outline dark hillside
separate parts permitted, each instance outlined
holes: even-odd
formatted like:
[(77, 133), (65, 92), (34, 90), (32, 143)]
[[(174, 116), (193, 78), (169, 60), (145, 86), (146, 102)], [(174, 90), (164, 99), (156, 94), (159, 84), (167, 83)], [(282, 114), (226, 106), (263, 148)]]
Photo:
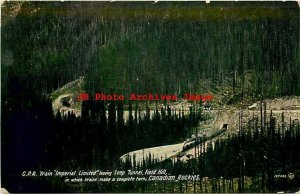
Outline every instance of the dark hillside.
[[(183, 93), (188, 92), (227, 92), (231, 95), (251, 97), (257, 97), (263, 90), (266, 96), (299, 95), (300, 89), (298, 72), (299, 68), (299, 11), (296, 3), (212, 3), (208, 5), (204, 3), (159, 3), (155, 4), (145, 3), (63, 2), (35, 2), (23, 3), (17, 11), (11, 8), (14, 2), (4, 4), (2, 17), (4, 21), (2, 32), (2, 54), (6, 60), (2, 61), (4, 81), (7, 73), (12, 77), (17, 77), (21, 85), (41, 93), (48, 93), (81, 76), (87, 74), (86, 90), (90, 91), (143, 92)], [(9, 14), (14, 11), (15, 17), (11, 18)], [(35, 82), (27, 81), (34, 76)]]

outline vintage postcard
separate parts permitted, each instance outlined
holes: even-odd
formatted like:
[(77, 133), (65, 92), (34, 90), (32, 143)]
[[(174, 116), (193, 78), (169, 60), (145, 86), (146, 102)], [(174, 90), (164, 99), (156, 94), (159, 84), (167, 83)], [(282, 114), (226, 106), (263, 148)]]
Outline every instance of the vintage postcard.
[(279, 2), (236, 2), (192, 1), (180, 2), (159, 1), (153, 2), (111, 1), (6, 1), (1, 4), (1, 188), (3, 193), (256, 193), (299, 192), (300, 188), (300, 10), (297, 1)]

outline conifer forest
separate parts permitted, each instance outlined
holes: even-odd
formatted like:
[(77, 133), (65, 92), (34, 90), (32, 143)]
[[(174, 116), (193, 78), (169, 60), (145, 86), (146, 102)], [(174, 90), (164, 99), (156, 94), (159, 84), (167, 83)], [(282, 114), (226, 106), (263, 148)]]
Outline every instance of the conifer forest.
[(1, 6), (1, 187), (12, 193), (51, 193), (55, 192), (72, 193), (260, 193), (298, 192), (300, 187), (300, 5), (296, 2), (132, 2), (52, 1), (6, 1)]

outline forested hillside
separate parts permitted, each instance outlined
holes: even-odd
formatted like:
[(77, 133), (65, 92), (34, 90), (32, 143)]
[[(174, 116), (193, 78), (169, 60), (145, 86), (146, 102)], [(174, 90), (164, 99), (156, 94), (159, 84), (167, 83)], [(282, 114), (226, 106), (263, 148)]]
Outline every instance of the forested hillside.
[[(281, 114), (281, 119), (276, 118), (262, 101), (266, 98), (300, 95), (300, 59), (299, 44), (300, 12), (296, 2), (250, 2), (213, 2), (209, 4), (197, 2), (161, 2), (153, 4), (149, 2), (6, 2), (1, 6), (1, 112), (1, 184), (11, 192), (196, 192), (270, 192), (299, 190), (299, 120)], [(231, 114), (237, 124), (229, 130), (222, 128), (222, 133), (226, 130), (224, 138), (207, 143), (222, 134), (216, 131), (208, 138), (202, 122), (210, 122), (204, 113), (209, 106), (205, 107), (202, 102), (186, 102), (179, 99), (176, 105), (161, 102), (153, 104), (123, 101), (77, 101), (76, 108), (82, 113), (53, 111), (53, 98), (70, 110), (70, 102), (74, 100), (77, 93), (91, 93), (101, 92), (127, 95), (131, 93), (146, 94), (150, 93), (182, 95), (186, 93), (208, 94), (214, 97), (225, 96), (224, 103), (234, 104), (231, 110), (208, 110), (215, 113)], [(55, 170), (65, 171), (84, 170), (121, 170), (163, 168), (177, 177), (180, 173), (198, 174), (199, 181), (156, 182), (95, 183), (65, 183), (62, 177), (23, 176), (24, 172)], [(157, 146), (167, 145), (181, 143), (187, 145), (175, 153), (184, 154), (193, 149), (186, 163), (176, 160), (156, 158), (150, 154), (142, 158), (139, 164), (135, 159), (119, 160), (120, 156), (132, 151)], [(253, 116), (242, 119), (245, 102), (259, 101), (253, 105)], [(278, 172), (284, 175), (293, 172), (293, 180), (273, 178)], [(290, 99), (289, 106), (296, 113), (299, 107), (295, 99)]]
[[(14, 18), (10, 18), (12, 2), (4, 4), (2, 17), (5, 21), (2, 31), (2, 51), (3, 76), (15, 77), (25, 91), (29, 88), (46, 94), (83, 75), (87, 75), (86, 89), (91, 92), (100, 91), (115, 91), (120, 93), (139, 92), (143, 93), (152, 92), (181, 94), (187, 92), (199, 93), (203, 92), (226, 92), (237, 95), (239, 101), (244, 95), (256, 98), (262, 91), (266, 97), (272, 97), (286, 95), (299, 95), (300, 89), (298, 72), (300, 64), (299, 59), (299, 12), (296, 4), (288, 3), (278, 6), (274, 4), (251, 4), (217, 3), (209, 6), (205, 4), (160, 3), (153, 5), (149, 3), (60, 3), (41, 3), (35, 2), (23, 3)], [(224, 86), (220, 91), (215, 88), (217, 87)], [(29, 78), (34, 78), (35, 82), (31, 82)]]

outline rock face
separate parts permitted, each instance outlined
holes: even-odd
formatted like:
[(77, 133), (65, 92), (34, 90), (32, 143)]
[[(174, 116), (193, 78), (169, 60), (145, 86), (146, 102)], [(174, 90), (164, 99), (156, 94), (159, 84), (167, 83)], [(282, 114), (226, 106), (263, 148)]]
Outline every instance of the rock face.
[(80, 116), (81, 114), (81, 101), (77, 101), (77, 97), (79, 94), (84, 92), (83, 86), (84, 84), (84, 76), (81, 77), (65, 85), (59, 89), (50, 94), (50, 98), (52, 99), (52, 108), (55, 114), (59, 111), (62, 115), (67, 115), (68, 113), (72, 113), (76, 115), (76, 116)]

